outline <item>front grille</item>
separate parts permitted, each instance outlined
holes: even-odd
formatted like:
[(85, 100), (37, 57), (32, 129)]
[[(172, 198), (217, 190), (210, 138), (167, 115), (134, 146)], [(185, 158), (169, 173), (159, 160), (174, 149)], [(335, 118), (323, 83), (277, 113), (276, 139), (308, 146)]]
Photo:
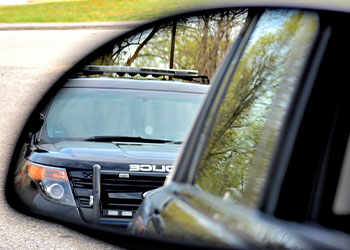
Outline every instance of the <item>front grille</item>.
[[(101, 214), (103, 217), (120, 218), (126, 219), (128, 218), (132, 218), (142, 201), (144, 193), (159, 187), (163, 185), (166, 177), (164, 173), (142, 173), (138, 172), (136, 173), (112, 171), (105, 171), (101, 170), (101, 199), (102, 209)], [(70, 171), (69, 174), (73, 188), (73, 192), (79, 207), (84, 208), (92, 208), (91, 200), (92, 192), (92, 171)]]

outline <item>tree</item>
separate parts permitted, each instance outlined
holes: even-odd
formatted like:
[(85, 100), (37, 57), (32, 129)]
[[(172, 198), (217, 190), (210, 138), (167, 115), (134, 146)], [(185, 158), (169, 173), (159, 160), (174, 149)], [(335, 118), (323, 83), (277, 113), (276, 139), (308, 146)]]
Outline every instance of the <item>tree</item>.
[[(226, 193), (235, 190), (245, 191), (248, 176), (256, 154), (257, 146), (260, 142), (266, 120), (275, 97), (281, 85), (290, 82), (295, 85), (297, 74), (290, 77), (286, 72), (293, 72), (290, 66), (300, 64), (300, 59), (295, 56), (295, 50), (302, 35), (308, 37), (303, 32), (307, 29), (312, 30), (313, 22), (307, 23), (304, 12), (298, 12), (280, 19), (280, 25), (276, 24), (274, 14), (263, 17), (256, 29), (240, 61), (217, 114), (215, 123), (198, 168), (196, 183), (206, 191), (224, 197)], [(265, 145), (271, 149), (275, 142), (278, 127), (273, 127)], [(267, 162), (257, 162), (257, 168), (263, 168), (267, 166)], [(274, 26), (268, 33), (265, 28), (273, 22)], [(271, 155), (266, 155), (260, 160), (265, 161), (270, 159)], [(263, 179), (263, 174), (258, 177)]]
[(93, 64), (133, 66), (167, 68), (171, 66), (175, 69), (181, 69), (198, 70), (200, 75), (205, 75), (211, 78), (230, 45), (235, 40), (243, 26), (247, 17), (247, 10), (235, 10), (201, 16), (196, 16), (179, 20), (175, 23), (171, 22), (152, 29), (141, 32), (125, 39), (114, 46), (112, 50), (93, 62)]

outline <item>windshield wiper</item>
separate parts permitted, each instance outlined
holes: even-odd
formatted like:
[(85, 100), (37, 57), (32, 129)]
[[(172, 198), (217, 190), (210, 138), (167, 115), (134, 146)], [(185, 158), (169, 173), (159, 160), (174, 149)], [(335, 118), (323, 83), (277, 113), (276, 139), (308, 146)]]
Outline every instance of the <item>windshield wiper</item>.
[(138, 136), (140, 137), (122, 136), (92, 136), (94, 137), (90, 137), (83, 140), (85, 141), (100, 142), (115, 142), (113, 141), (121, 142), (135, 142), (154, 143), (169, 143), (173, 142), (169, 140), (155, 139), (145, 138)]
[(184, 142), (182, 141), (170, 141), (166, 143), (170, 144), (181, 144)]

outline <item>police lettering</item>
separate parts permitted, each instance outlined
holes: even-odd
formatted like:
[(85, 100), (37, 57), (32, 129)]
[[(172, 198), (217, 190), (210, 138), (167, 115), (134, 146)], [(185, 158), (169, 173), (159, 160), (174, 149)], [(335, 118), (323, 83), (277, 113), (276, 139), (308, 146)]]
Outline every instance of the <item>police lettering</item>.
[(129, 168), (130, 166), (129, 171), (133, 171), (150, 172), (172, 172), (173, 170), (173, 166), (171, 165), (157, 165), (139, 164), (131, 164), (130, 163)]

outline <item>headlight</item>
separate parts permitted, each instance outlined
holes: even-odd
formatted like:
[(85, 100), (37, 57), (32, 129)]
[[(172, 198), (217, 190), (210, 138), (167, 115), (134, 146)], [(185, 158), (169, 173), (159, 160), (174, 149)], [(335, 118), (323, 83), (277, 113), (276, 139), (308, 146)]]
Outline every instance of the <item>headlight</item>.
[(72, 206), (76, 206), (76, 205), (69, 182), (66, 170), (61, 168), (50, 167), (32, 163), (27, 160), (27, 175), (35, 182), (42, 192), (45, 197), (54, 202), (61, 204)]
[(61, 184), (55, 183), (49, 186), (48, 186), (46, 190), (49, 195), (56, 200), (61, 200), (63, 197), (65, 192), (63, 186)]

